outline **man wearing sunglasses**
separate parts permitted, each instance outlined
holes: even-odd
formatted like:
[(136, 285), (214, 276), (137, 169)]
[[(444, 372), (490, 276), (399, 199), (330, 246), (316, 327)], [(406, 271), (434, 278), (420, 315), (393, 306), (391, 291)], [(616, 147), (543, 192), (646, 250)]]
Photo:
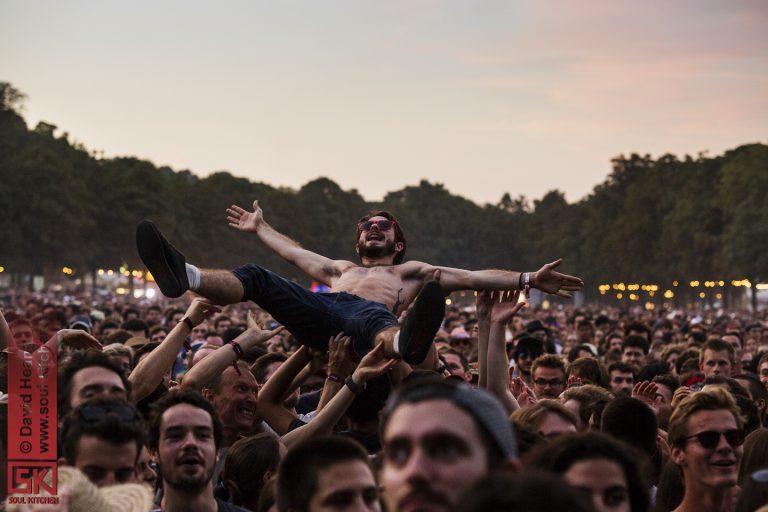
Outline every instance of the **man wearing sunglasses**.
[[(256, 265), (245, 265), (233, 270), (202, 270), (186, 263), (184, 256), (167, 241), (151, 221), (143, 221), (138, 225), (136, 235), (139, 254), (165, 296), (178, 297), (189, 289), (221, 305), (251, 300), (267, 311), (304, 344), (327, 351), (327, 340), (342, 331), (353, 338), (356, 352), (361, 356), (380, 342), (384, 342), (386, 357), (399, 357), (411, 364), (420, 364), (431, 351), (433, 337), (440, 325), (444, 314), (444, 293), (459, 290), (500, 290), (536, 288), (546, 292), (568, 297), (583, 286), (581, 279), (555, 271), (561, 260), (546, 265), (537, 272), (525, 273), (497, 270), (472, 271), (437, 266), (415, 261), (403, 262), (407, 243), (400, 225), (389, 212), (379, 211), (361, 218), (357, 225), (356, 249), (362, 264), (328, 258), (303, 248), (296, 242), (272, 228), (265, 220), (257, 200), (253, 202), (253, 212), (234, 205), (227, 210), (229, 225), (238, 230), (256, 234), (271, 249), (314, 279), (331, 287), (332, 293), (324, 294), (313, 293)], [(413, 306), (401, 329), (396, 318), (413, 302)], [(440, 283), (433, 282), (438, 275)]]
[(685, 492), (683, 500), (676, 512), (713, 512), (733, 509), (734, 492), (738, 481), (738, 472), (743, 450), (744, 435), (742, 422), (735, 400), (727, 391), (718, 388), (691, 394), (678, 405), (670, 419), (668, 430), (672, 460), (682, 469)]
[(65, 416), (61, 429), (61, 442), (63, 457), (59, 460), (59, 464), (75, 467), (81, 471), (97, 486), (102, 487), (125, 483), (141, 483), (137, 471), (137, 465), (140, 453), (145, 444), (145, 426), (137, 410), (122, 398), (95, 398), (83, 403)]

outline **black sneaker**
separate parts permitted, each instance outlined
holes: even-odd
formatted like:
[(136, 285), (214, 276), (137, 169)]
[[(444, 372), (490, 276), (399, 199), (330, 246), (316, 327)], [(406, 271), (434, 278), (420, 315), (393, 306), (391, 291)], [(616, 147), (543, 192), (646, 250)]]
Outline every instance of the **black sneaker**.
[(412, 365), (418, 364), (424, 361), (433, 342), (434, 337), (441, 325), (445, 312), (445, 296), (442, 288), (437, 281), (428, 281), (423, 287), (406, 319), (404, 324), (400, 331), (399, 344), (401, 356), (404, 361)]
[(186, 272), (185, 261), (183, 254), (170, 244), (160, 232), (156, 225), (148, 220), (143, 220), (138, 225), (136, 231), (136, 240), (139, 256), (153, 276), (162, 293), (169, 298), (177, 298), (190, 288)]

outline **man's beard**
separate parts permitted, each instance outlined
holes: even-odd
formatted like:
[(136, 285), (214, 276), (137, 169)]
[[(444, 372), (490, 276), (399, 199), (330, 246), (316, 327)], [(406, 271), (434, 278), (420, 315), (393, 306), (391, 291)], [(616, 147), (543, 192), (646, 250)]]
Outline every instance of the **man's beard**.
[(175, 474), (163, 475), (162, 466), (159, 467), (159, 478), (163, 478), (166, 483), (175, 490), (187, 492), (196, 492), (202, 490), (211, 481), (215, 468), (214, 464), (210, 468), (206, 468), (206, 470), (203, 474), (189, 475), (179, 472)]
[(392, 240), (386, 240), (384, 244), (370, 247), (365, 245), (365, 241), (358, 242), (358, 253), (361, 258), (365, 257), (374, 259), (395, 254), (395, 242)]

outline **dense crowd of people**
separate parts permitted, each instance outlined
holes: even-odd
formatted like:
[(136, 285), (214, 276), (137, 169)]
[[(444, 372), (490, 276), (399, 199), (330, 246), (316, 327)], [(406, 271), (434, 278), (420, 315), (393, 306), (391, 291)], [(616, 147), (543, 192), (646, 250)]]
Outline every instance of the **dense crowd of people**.
[[(157, 300), (6, 290), (0, 295), (1, 390), (8, 401), (8, 369), (14, 359), (47, 350), (58, 354), (59, 506), (41, 505), (40, 510), (90, 509), (188, 511), (454, 510), (459, 511), (752, 511), (768, 505), (768, 430), (764, 429), (768, 399), (768, 314), (764, 311), (633, 309), (593, 306), (578, 309), (555, 302), (547, 309), (526, 305), (525, 296), (531, 287), (567, 298), (581, 287), (579, 279), (556, 272), (557, 261), (535, 272), (467, 271), (403, 261), (405, 238), (395, 218), (381, 211), (358, 221), (357, 238), (362, 265), (330, 260), (306, 250), (267, 226), (256, 203), (252, 212), (235, 207), (228, 209), (231, 227), (256, 234), (279, 254), (333, 289), (331, 294), (314, 294), (253, 264), (230, 271), (201, 270), (188, 263), (151, 222), (139, 226), (139, 252), (166, 297)], [(475, 305), (445, 307), (444, 294), (463, 289), (476, 290)], [(7, 510), (37, 510), (9, 503)]]

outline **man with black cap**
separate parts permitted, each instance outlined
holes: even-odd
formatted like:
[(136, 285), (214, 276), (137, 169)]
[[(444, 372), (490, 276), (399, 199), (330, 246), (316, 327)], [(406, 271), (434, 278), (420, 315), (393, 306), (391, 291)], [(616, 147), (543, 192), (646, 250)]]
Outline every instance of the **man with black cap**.
[(524, 334), (517, 340), (511, 356), (515, 363), (516, 376), (522, 378), (524, 382), (530, 386), (532, 385), (532, 369), (533, 361), (544, 353), (544, 348), (541, 340), (532, 336)]
[(405, 387), (390, 398), (382, 419), (382, 442), (384, 449), (384, 459), (380, 482), (383, 488), (385, 502), (390, 512), (425, 509), (438, 512), (451, 509), (468, 488), (492, 471), (505, 470), (516, 472), (520, 469), (515, 435), (500, 403), (486, 391), (463, 384), (436, 381), (426, 383), (421, 382)]
[(550, 329), (540, 320), (534, 320), (527, 323), (525, 327), (526, 332), (530, 335), (541, 340), (546, 352), (553, 353), (558, 353), (562, 351), (562, 346), (559, 346), (552, 338)]

